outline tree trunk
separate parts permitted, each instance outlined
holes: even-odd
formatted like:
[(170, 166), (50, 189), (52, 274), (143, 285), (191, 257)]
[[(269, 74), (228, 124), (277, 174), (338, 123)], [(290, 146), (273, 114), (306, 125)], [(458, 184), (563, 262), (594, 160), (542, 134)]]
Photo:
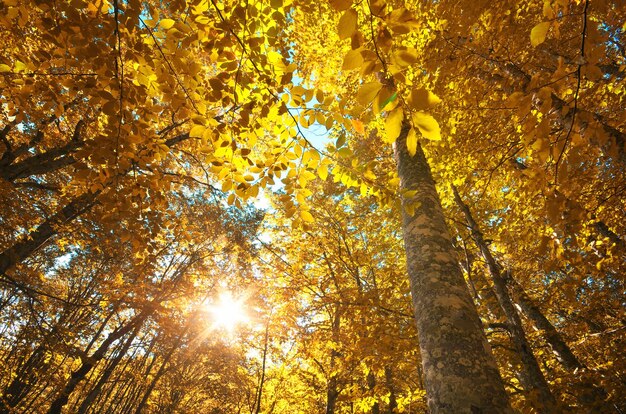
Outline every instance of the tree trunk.
[(521, 375), (522, 384), (530, 394), (535, 394), (537, 398), (530, 398), (538, 412), (545, 413), (558, 413), (557, 402), (551, 391), (528, 342), (522, 324), (521, 319), (515, 308), (507, 290), (505, 280), (502, 276), (500, 267), (491, 253), (479, 227), (473, 217), (469, 208), (462, 200), (457, 189), (453, 186), (454, 197), (457, 204), (464, 214), (474, 240), (487, 264), (493, 283), (494, 292), (501, 308), (508, 322), (508, 329), (515, 348), (521, 359), (523, 368)]
[[(421, 352), (424, 378), (430, 412), (434, 414), (497, 413), (512, 413), (500, 374), (483, 331), (482, 325), (457, 261), (429, 165), (420, 146), (413, 157), (408, 153), (406, 140), (410, 127), (406, 122), (395, 144), (395, 154), (402, 192), (416, 190), (415, 196), (403, 199), (403, 230), (408, 272)], [(406, 205), (416, 203), (413, 216), (407, 212)]]
[(393, 372), (390, 366), (385, 366), (385, 380), (387, 388), (389, 391), (389, 402), (387, 412), (389, 414), (395, 413), (398, 407), (395, 388), (393, 378)]
[(258, 389), (257, 396), (255, 404), (255, 414), (259, 414), (261, 409), (263, 389), (265, 380), (268, 348), (269, 336), (269, 328), (270, 320), (268, 319), (266, 326), (264, 340), (264, 347), (262, 359), (261, 377), (260, 377)]

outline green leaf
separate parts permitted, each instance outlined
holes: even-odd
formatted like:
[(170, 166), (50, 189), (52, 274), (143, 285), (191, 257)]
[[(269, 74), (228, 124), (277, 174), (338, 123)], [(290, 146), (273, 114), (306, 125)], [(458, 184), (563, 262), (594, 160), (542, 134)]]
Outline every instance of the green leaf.
[(436, 120), (430, 115), (423, 112), (417, 112), (412, 115), (413, 126), (418, 128), (421, 133), (423, 137), (432, 140), (437, 141), (441, 140), (440, 128)]
[(383, 102), (380, 105), (380, 110), (382, 110), (390, 103), (394, 101), (397, 97), (397, 92), (394, 92), (392, 95)]
[(543, 22), (534, 26), (530, 34), (530, 38), (532, 46), (535, 47), (544, 42), (548, 31), (550, 27), (550, 22)]

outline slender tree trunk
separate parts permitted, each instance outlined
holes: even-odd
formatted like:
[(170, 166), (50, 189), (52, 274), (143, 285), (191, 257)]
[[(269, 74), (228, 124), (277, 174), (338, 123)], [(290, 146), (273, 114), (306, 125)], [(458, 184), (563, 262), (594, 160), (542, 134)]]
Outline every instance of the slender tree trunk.
[(144, 394), (142, 399), (135, 411), (135, 414), (141, 414), (141, 413), (160, 378), (163, 376), (170, 361), (174, 353), (179, 347), (181, 343), (184, 336), (184, 332), (183, 335), (178, 339), (165, 356), (163, 361), (161, 365), (153, 378)]
[(512, 276), (508, 271), (504, 276), (516, 306), (518, 306), (521, 311), (533, 324), (542, 334), (542, 335), (563, 367), (569, 371), (583, 368), (582, 364), (573, 353), (571, 349), (567, 344), (551, 322), (547, 319), (543, 313), (533, 302), (516, 280)]
[(262, 397), (266, 371), (267, 354), (268, 350), (269, 334), (269, 328), (270, 320), (268, 319), (266, 326), (264, 340), (264, 348), (263, 352), (262, 361), (261, 376), (259, 382), (258, 390), (255, 403), (255, 414), (259, 414), (261, 409)]
[(389, 402), (387, 412), (389, 414), (395, 413), (398, 407), (396, 396), (396, 392), (393, 379), (393, 372), (390, 366), (386, 366), (384, 371), (385, 373), (385, 378), (386, 386), (389, 391)]
[[(367, 376), (366, 378), (368, 389), (374, 396), (376, 384), (376, 377), (373, 371), (369, 371)], [(380, 405), (378, 401), (376, 401), (372, 406), (370, 412), (372, 414), (380, 414)]]
[(416, 203), (413, 216), (403, 207), (403, 230), (408, 272), (421, 352), (425, 386), (431, 414), (512, 413), (500, 374), (483, 331), (482, 325), (457, 261), (429, 165), (420, 146), (413, 157), (408, 153), (406, 139), (410, 128), (406, 122), (395, 144), (395, 154), (402, 191), (416, 191), (415, 196), (403, 199), (403, 206)]
[(524, 386), (530, 394), (536, 394), (537, 398), (530, 399), (537, 404), (538, 413), (555, 413), (559, 412), (557, 402), (551, 391), (528, 342), (522, 324), (521, 319), (515, 308), (507, 290), (505, 280), (502, 276), (501, 269), (491, 253), (479, 227), (473, 217), (469, 208), (462, 200), (457, 189), (453, 186), (455, 201), (464, 214), (474, 240), (487, 264), (492, 280), (495, 295), (502, 310), (508, 321), (508, 328), (514, 346), (522, 361), (522, 367), (521, 379)]
[(136, 337), (140, 326), (138, 325), (133, 332), (127, 339), (115, 357), (108, 365), (100, 377), (97, 383), (85, 398), (81, 404), (77, 412), (78, 414), (82, 414), (86, 413), (90, 406), (99, 395), (104, 385), (108, 380), (115, 369), (126, 354), (130, 346)]
[(72, 393), (78, 385), (98, 362), (104, 358), (109, 348), (114, 342), (130, 332), (134, 328), (139, 324), (142, 324), (145, 319), (149, 316), (149, 312), (142, 312), (127, 324), (111, 333), (107, 337), (96, 351), (90, 356), (84, 358), (80, 367), (72, 373), (70, 378), (61, 392), (52, 403), (47, 414), (61, 414), (62, 409), (67, 403)]

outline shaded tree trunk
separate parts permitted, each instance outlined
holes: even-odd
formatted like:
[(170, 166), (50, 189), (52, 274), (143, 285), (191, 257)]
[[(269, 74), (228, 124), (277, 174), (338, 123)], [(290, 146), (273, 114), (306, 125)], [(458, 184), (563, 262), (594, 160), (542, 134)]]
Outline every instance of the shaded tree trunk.
[[(4, 277), (8, 282), (20, 288), (25, 288), (23, 284), (7, 275), (6, 271), (13, 267), (27, 258), (36, 251), (52, 237), (58, 233), (58, 227), (69, 223), (93, 207), (97, 202), (97, 198), (101, 190), (94, 192), (89, 192), (81, 195), (69, 203), (60, 210), (22, 238), (12, 246), (4, 250), (0, 255), (0, 275)], [(185, 133), (166, 140), (165, 145), (169, 147), (189, 139), (189, 133)]]
[[(424, 378), (430, 412), (434, 414), (497, 413), (512, 413), (500, 374), (483, 331), (482, 325), (457, 261), (429, 165), (420, 146), (413, 157), (408, 153), (406, 139), (410, 128), (406, 121), (395, 144), (395, 155), (402, 192), (416, 191), (415, 196), (403, 198), (403, 230), (408, 272), (421, 352)], [(415, 204), (414, 215), (409, 214), (405, 207), (409, 204)]]
[(269, 334), (269, 324), (270, 322), (268, 318), (266, 325), (264, 340), (264, 346), (262, 359), (261, 376), (259, 382), (258, 390), (255, 403), (255, 414), (259, 414), (261, 409), (262, 397), (266, 371), (267, 354), (268, 350)]
[(458, 206), (464, 214), (474, 240), (487, 264), (493, 284), (493, 289), (499, 304), (508, 322), (508, 329), (514, 346), (521, 359), (523, 368), (521, 375), (522, 384), (529, 393), (536, 394), (537, 398), (531, 400), (536, 403), (538, 412), (545, 413), (555, 413), (559, 412), (557, 402), (551, 391), (528, 342), (522, 324), (521, 319), (515, 308), (507, 290), (505, 280), (502, 276), (501, 269), (491, 253), (480, 229), (473, 217), (469, 208), (462, 200), (457, 189), (453, 186), (454, 197)]

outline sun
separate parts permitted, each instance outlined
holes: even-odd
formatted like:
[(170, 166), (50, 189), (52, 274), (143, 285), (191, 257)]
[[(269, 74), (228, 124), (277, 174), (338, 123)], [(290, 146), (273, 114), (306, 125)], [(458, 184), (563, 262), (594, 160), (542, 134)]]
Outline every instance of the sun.
[(244, 298), (235, 299), (230, 292), (225, 292), (221, 294), (217, 303), (209, 305), (207, 309), (212, 316), (214, 326), (222, 328), (232, 332), (236, 326), (248, 322), (248, 317), (244, 308)]

